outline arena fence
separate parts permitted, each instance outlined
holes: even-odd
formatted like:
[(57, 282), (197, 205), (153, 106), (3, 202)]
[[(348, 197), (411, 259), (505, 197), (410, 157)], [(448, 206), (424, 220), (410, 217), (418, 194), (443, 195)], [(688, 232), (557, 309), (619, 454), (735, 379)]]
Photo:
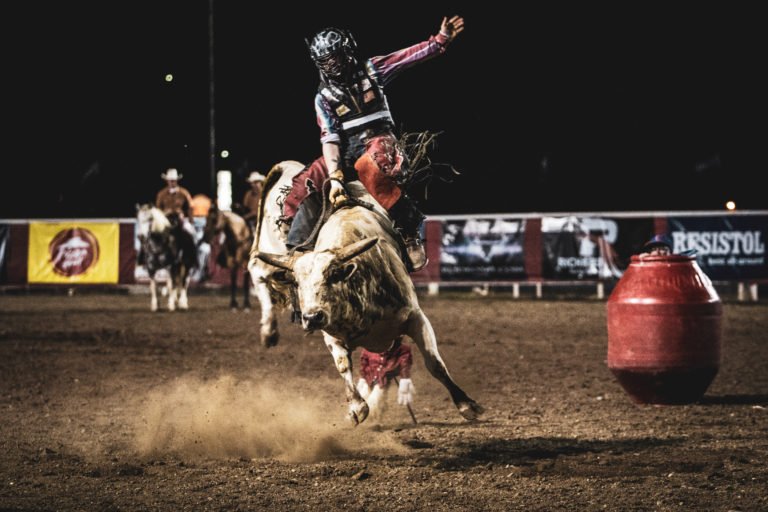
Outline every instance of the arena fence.
[[(539, 298), (545, 286), (593, 286), (599, 299), (619, 280), (633, 255), (642, 252), (644, 243), (656, 233), (668, 233), (674, 242), (673, 253), (696, 250), (697, 262), (713, 282), (736, 284), (740, 300), (758, 300), (758, 287), (768, 283), (765, 243), (768, 236), (768, 210), (727, 211), (594, 212), (509, 214), (428, 215), (424, 228), (429, 266), (411, 276), (414, 283), (434, 294), (445, 288), (470, 288), (483, 295), (493, 288), (507, 288), (518, 297), (522, 288), (532, 288)], [(113, 287), (142, 286), (148, 282), (146, 272), (136, 264), (135, 218), (110, 219), (40, 219), (0, 220), (0, 288), (15, 288), (99, 286)], [(215, 263), (220, 247), (216, 239), (212, 244), (199, 243), (200, 268), (208, 268), (209, 279), (200, 271), (193, 275), (192, 287), (214, 288), (229, 285), (229, 273)], [(195, 218), (200, 240), (205, 218)]]

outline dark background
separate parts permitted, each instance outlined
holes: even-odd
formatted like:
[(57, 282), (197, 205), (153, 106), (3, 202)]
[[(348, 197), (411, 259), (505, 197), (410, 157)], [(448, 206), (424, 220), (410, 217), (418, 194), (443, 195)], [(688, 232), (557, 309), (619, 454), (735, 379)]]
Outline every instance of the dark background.
[[(766, 124), (765, 33), (758, 12), (744, 7), (670, 6), (666, 4), (527, 6), (473, 2), (457, 9), (446, 3), (319, 3), (308, 6), (293, 2), (271, 3), (216, 0), (214, 8), (215, 132), (217, 151), (228, 149), (230, 158), (217, 158), (216, 167), (234, 172), (234, 200), (241, 199), (250, 170), (266, 173), (279, 160), (312, 161), (321, 151), (312, 102), (319, 81), (303, 40), (328, 25), (350, 28), (364, 57), (385, 54), (436, 34), (443, 16), (462, 14), (467, 27), (442, 56), (405, 72), (386, 89), (395, 120), (403, 130), (441, 132), (431, 160), (452, 165), (462, 173), (451, 183), (433, 180), (425, 200), (423, 184), (412, 192), (426, 214), (655, 210), (720, 210), (730, 198), (742, 209), (766, 209), (764, 189)], [(134, 203), (153, 201), (166, 167), (177, 166), (190, 193), (212, 194), (209, 152), (209, 3), (205, 1), (131, 2), (43, 2), (11, 7), (6, 16), (4, 75), (6, 109), (0, 218), (75, 216), (96, 217), (134, 216)], [(163, 79), (168, 72), (176, 78), (169, 84)]]

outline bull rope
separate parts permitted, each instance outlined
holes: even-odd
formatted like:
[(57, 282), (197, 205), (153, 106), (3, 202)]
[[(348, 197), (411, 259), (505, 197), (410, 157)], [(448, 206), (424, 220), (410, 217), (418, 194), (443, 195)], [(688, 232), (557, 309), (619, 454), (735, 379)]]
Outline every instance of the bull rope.
[[(408, 268), (410, 264), (407, 258), (407, 251), (403, 237), (393, 226), (390, 218), (384, 216), (376, 210), (373, 204), (353, 197), (347, 193), (348, 202), (339, 208), (350, 208), (356, 206), (364, 207), (379, 217), (383, 219), (382, 225), (398, 244), (400, 251), (402, 261)], [(326, 222), (335, 210), (328, 207), (328, 192), (330, 188), (330, 180), (327, 179), (322, 186), (322, 205), (321, 214), (315, 224), (312, 231), (304, 241), (290, 249), (288, 255), (293, 256), (297, 250), (304, 249), (313, 244), (319, 230)]]

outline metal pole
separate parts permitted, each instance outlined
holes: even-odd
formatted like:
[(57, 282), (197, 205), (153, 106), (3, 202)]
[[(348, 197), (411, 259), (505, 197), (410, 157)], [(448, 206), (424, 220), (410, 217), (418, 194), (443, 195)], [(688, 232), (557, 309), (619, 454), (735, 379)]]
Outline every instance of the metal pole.
[(216, 188), (215, 151), (216, 147), (215, 140), (215, 114), (214, 91), (214, 0), (209, 0), (209, 16), (208, 20), (209, 42), (209, 143), (210, 187), (212, 200), (216, 201)]

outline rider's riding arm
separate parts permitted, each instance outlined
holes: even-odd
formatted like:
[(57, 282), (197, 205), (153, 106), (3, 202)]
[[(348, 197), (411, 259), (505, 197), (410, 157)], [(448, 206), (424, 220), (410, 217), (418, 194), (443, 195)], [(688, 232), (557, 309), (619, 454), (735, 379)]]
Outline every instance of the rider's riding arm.
[[(322, 144), (322, 149), (323, 155), (329, 174), (329, 179), (341, 180), (341, 184), (343, 184), (343, 174), (341, 170), (341, 157), (339, 145), (340, 144), (327, 142)], [(334, 186), (334, 182), (332, 182), (332, 186)]]
[(339, 144), (327, 142), (322, 145), (324, 159), (329, 173), (328, 179), (330, 182), (329, 198), (334, 206), (340, 206), (346, 202), (346, 192), (343, 185), (344, 181), (344, 177), (341, 168), (341, 158)]

